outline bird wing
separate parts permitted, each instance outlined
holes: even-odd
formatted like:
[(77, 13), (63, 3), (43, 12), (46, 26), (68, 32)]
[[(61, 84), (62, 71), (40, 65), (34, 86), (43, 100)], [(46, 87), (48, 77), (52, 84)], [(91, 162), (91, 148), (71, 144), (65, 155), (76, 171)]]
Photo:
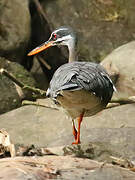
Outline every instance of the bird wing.
[[(73, 91), (81, 89), (84, 89), (93, 93), (97, 96), (105, 99), (105, 96), (109, 95), (110, 98), (112, 95), (113, 90), (113, 86), (112, 82), (109, 77), (105, 70), (98, 64), (86, 62), (74, 62), (72, 63), (68, 63), (63, 65), (59, 68), (58, 68), (53, 77), (50, 83), (50, 89), (49, 91), (51, 96), (53, 97), (57, 97), (57, 96), (61, 90), (68, 90)], [(109, 93), (108, 90), (111, 89), (110, 94), (105, 94), (108, 93)]]

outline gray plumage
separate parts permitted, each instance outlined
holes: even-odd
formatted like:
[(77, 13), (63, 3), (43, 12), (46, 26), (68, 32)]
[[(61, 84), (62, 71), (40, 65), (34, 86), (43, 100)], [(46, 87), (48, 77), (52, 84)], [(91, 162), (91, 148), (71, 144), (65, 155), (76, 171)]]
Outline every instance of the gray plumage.
[(68, 46), (69, 52), (69, 63), (63, 65), (57, 69), (50, 83), (50, 87), (47, 91), (47, 96), (49, 96), (53, 99), (55, 103), (61, 105), (72, 118), (75, 118), (84, 112), (85, 112), (84, 116), (92, 115), (102, 110), (107, 104), (110, 100), (115, 89), (112, 82), (104, 68), (100, 65), (95, 63), (85, 62), (81, 62), (75, 61), (75, 49), (77, 40), (76, 39), (76, 35), (71, 28), (67, 27), (61, 27), (55, 30), (54, 30), (50, 37), (49, 41), (53, 41), (53, 45), (64, 45)]
[(83, 89), (94, 95), (99, 98), (104, 105), (104, 106), (108, 103), (112, 96), (114, 89), (113, 83), (112, 82), (107, 73), (101, 65), (95, 63), (85, 62), (71, 62), (73, 63), (68, 63), (63, 65), (57, 69), (50, 83), (50, 86), (47, 92), (47, 96), (49, 96), (57, 102), (57, 97), (60, 96), (61, 96), (61, 91), (77, 91)]

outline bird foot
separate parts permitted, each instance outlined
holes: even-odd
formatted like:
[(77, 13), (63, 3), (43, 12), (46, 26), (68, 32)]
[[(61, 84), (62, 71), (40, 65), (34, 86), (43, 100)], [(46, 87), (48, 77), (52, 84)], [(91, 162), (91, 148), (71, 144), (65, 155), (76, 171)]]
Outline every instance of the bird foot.
[(75, 145), (81, 144), (80, 140), (76, 140), (76, 141), (72, 143), (72, 145), (77, 144)]

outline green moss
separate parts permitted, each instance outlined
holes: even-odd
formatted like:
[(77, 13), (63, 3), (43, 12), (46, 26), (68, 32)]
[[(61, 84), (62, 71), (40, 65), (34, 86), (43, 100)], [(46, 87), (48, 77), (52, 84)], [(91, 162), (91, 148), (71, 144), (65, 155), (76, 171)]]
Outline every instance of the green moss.
[(0, 57), (0, 68), (4, 68), (14, 75), (16, 78), (22, 82), (27, 85), (34, 86), (36, 85), (35, 81), (32, 76), (28, 71), (24, 69), (24, 67), (19, 64), (15, 62), (11, 62), (2, 57)]

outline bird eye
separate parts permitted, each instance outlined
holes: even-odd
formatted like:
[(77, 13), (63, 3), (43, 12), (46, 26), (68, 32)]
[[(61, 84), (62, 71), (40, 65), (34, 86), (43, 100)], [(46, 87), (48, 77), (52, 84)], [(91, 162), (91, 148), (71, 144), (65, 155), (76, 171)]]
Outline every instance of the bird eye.
[(56, 34), (52, 34), (52, 40), (56, 40), (57, 39), (57, 35)]

